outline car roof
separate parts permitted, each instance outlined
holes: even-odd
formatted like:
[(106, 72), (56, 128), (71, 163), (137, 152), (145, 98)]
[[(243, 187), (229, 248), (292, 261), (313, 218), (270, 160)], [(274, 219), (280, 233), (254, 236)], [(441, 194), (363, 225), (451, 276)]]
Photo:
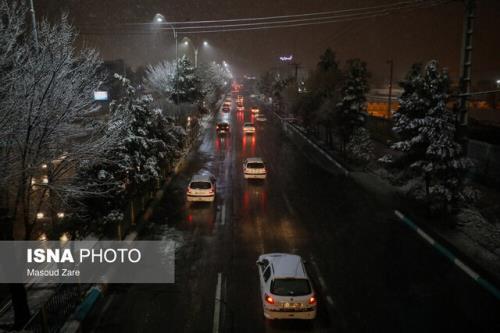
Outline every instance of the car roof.
[(191, 178), (191, 182), (209, 182), (213, 181), (211, 179), (212, 176), (208, 174), (196, 174)]
[(229, 125), (229, 123), (225, 121), (220, 121), (222, 122), (218, 122), (217, 125)]
[(254, 124), (250, 122), (246, 122), (245, 121), (244, 126), (253, 126)]
[(267, 259), (273, 265), (274, 275), (275, 278), (307, 278), (306, 272), (304, 270), (301, 257), (297, 255), (284, 253), (272, 253), (268, 254), (265, 254), (260, 257), (260, 259)]
[(258, 157), (250, 157), (246, 159), (247, 163), (263, 163), (263, 162), (262, 158)]

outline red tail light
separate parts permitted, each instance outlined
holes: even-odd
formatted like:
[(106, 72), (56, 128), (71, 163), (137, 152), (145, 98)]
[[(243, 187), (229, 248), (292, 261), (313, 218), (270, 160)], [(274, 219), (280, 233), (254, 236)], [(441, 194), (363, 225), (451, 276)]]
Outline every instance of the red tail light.
[(314, 295), (310, 297), (308, 303), (312, 305), (315, 304), (316, 304), (317, 301)]
[(275, 303), (274, 299), (270, 296), (266, 294), (265, 295), (265, 301), (269, 304), (273, 304)]

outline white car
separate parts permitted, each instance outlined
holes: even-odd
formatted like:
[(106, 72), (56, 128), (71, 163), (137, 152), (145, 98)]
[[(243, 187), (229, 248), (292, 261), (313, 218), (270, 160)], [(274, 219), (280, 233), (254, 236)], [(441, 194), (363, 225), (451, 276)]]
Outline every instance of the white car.
[(253, 123), (246, 122), (243, 126), (243, 132), (246, 134), (252, 134), (256, 132), (255, 127)]
[(259, 256), (257, 263), (259, 273), (261, 296), (263, 306), (264, 316), (269, 319), (298, 319), (311, 320), (316, 317), (317, 309), (317, 301), (313, 287), (305, 269), (303, 262), (300, 256), (291, 254), (279, 253), (272, 253)]
[(264, 115), (260, 114), (256, 116), (255, 119), (256, 121), (261, 122), (266, 122), (267, 120), (267, 119)]
[(251, 113), (256, 114), (260, 112), (259, 108), (255, 107), (252, 107), (251, 109)]
[(267, 171), (264, 163), (261, 157), (252, 157), (246, 159), (243, 164), (243, 168), (244, 178), (247, 179), (265, 179), (267, 174)]
[(215, 177), (211, 175), (207, 174), (198, 174), (193, 176), (188, 186), (186, 193), (187, 201), (190, 202), (212, 202), (215, 200), (216, 190), (216, 184)]

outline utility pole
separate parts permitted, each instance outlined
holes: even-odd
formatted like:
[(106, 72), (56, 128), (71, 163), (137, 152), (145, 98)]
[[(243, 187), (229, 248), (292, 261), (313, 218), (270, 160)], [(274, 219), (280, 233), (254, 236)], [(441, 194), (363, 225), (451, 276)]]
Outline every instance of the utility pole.
[(464, 134), (464, 128), (468, 125), (467, 106), (467, 98), (471, 91), (471, 77), (472, 55), (472, 47), (473, 23), (475, 16), (476, 3), (475, 0), (464, 0), (465, 4), (465, 10), (463, 32), (461, 55), (459, 90), (460, 90), (457, 109), (458, 113), (457, 118), (459, 126), (462, 127), (462, 134)]
[(393, 69), (394, 63), (392, 59), (391, 59), (386, 62), (390, 65), (389, 88), (388, 101), (388, 105), (387, 118), (389, 119), (391, 116), (392, 96), (392, 92), (393, 76)]
[(298, 69), (301, 68), (302, 68), (300, 63), (298, 63), (294, 62), (290, 64), (293, 68), (294, 66), (294, 76), (296, 83), (298, 79)]
[(36, 23), (36, 18), (35, 11), (34, 7), (33, 0), (30, 0), (30, 9), (32, 21), (33, 37), (36, 49), (38, 50), (38, 39)]

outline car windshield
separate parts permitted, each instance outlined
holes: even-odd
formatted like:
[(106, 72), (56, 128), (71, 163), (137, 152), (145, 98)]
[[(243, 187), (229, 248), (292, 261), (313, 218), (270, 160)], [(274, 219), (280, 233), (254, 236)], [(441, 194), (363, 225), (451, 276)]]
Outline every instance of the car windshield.
[(264, 163), (258, 162), (251, 162), (247, 163), (247, 168), (252, 168), (256, 169), (265, 168)]
[(272, 294), (280, 296), (300, 296), (307, 295), (311, 293), (311, 287), (307, 279), (292, 279), (275, 279), (271, 284), (271, 288), (270, 290)]
[(224, 128), (225, 129), (229, 127), (229, 125), (224, 123), (220, 123), (222, 124), (218, 124), (219, 129), (220, 128)]
[(211, 188), (211, 184), (212, 183), (203, 181), (199, 181), (197, 182), (191, 182), (190, 187), (192, 189), (209, 189)]
[(244, 127), (253, 127), (253, 124), (251, 123), (246, 123), (245, 122)]

